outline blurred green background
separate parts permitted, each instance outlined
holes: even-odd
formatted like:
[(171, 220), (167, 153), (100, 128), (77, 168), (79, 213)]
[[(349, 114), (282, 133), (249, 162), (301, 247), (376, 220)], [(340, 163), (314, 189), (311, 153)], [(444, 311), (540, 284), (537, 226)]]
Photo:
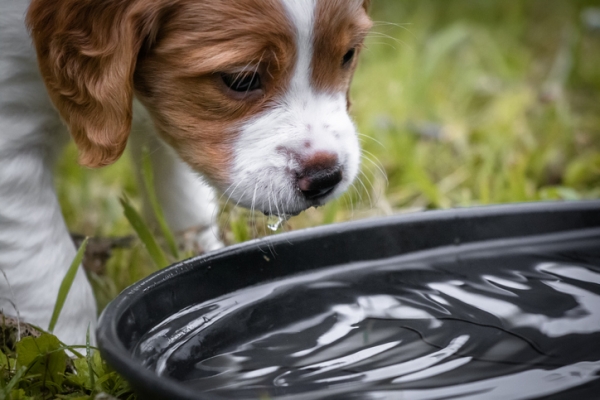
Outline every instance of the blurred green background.
[[(352, 90), (353, 114), (360, 131), (364, 149), (362, 174), (347, 195), (318, 210), (310, 210), (287, 222), (286, 230), (375, 216), (429, 209), (526, 201), (600, 198), (600, 1), (577, 0), (374, 0), (371, 13), (375, 24), (362, 55)], [(139, 191), (127, 155), (114, 166), (95, 171), (77, 167), (75, 148), (71, 145), (59, 165), (57, 177), (58, 192), (70, 231), (97, 237), (128, 236), (134, 232), (124, 216), (119, 198), (124, 192), (140, 208)], [(132, 246), (115, 250), (106, 264), (101, 259), (95, 272), (90, 272), (101, 308), (124, 287), (156, 270), (138, 239)], [(224, 205), (220, 220), (225, 242), (233, 243), (268, 234), (265, 217)]]

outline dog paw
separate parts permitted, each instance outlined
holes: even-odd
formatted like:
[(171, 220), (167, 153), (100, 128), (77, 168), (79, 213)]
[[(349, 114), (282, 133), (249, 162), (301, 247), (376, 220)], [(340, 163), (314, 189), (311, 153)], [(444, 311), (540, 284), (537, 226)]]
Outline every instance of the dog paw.
[(224, 244), (221, 239), (219, 229), (215, 224), (210, 226), (198, 226), (187, 229), (181, 232), (177, 236), (180, 247), (186, 253), (202, 254), (223, 248)]

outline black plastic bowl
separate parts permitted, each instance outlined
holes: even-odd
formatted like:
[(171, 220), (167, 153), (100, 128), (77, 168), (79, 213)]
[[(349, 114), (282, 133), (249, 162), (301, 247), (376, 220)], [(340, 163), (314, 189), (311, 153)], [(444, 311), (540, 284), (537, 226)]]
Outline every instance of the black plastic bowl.
[(223, 250), (182, 262), (160, 271), (128, 288), (109, 304), (102, 314), (97, 334), (99, 347), (106, 361), (128, 380), (143, 399), (215, 399), (214, 395), (203, 394), (168, 377), (159, 376), (132, 357), (132, 352), (139, 340), (148, 330), (167, 317), (184, 308), (243, 288), (294, 274), (331, 266), (360, 261), (376, 260), (441, 247), (525, 238), (543, 235), (600, 228), (600, 201), (524, 204), (426, 212), (333, 225), (283, 234), (230, 247)]

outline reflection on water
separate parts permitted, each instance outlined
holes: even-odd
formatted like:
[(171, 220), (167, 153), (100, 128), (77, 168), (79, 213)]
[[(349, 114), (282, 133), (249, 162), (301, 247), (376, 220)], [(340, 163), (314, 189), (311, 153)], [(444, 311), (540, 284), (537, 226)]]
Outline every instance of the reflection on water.
[(135, 354), (150, 368), (200, 390), (213, 392), (228, 398), (327, 399), (440, 399), (444, 398), (479, 399), (527, 399), (547, 396), (593, 398), (600, 388), (600, 235), (592, 239), (513, 245), (490, 245), (488, 249), (461, 247), (432, 253), (327, 269), (243, 290), (213, 301), (187, 308), (155, 327), (139, 344)]

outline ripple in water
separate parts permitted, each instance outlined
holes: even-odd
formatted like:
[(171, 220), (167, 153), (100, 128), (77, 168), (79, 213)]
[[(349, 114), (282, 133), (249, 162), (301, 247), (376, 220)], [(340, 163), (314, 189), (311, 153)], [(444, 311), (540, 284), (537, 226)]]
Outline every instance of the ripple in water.
[(374, 262), (335, 267), (250, 288), (181, 311), (155, 327), (139, 343), (134, 353), (148, 367), (192, 387), (228, 398), (326, 399), (467, 399), (594, 398), (600, 390), (600, 241), (600, 236), (593, 239), (552, 242), (491, 245), (483, 250), (465, 246)]

